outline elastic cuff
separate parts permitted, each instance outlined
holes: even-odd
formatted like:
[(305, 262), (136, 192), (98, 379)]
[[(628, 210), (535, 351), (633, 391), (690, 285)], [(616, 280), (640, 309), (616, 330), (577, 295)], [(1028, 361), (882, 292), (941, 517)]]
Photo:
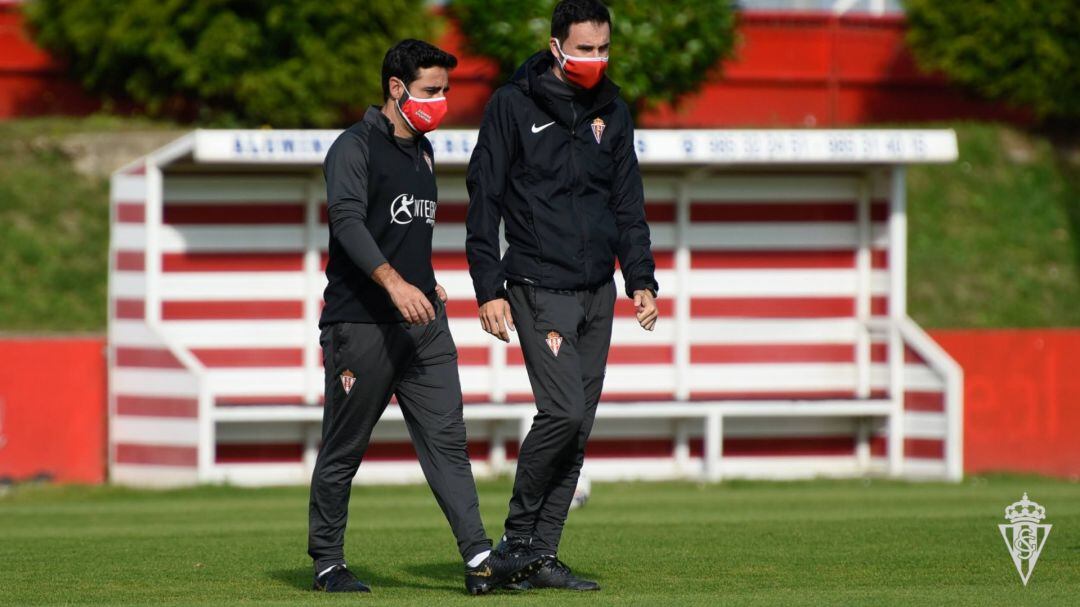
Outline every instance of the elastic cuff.
[(487, 303), (496, 299), (509, 299), (507, 291), (504, 287), (501, 286), (492, 291), (485, 290), (483, 291), (477, 291), (477, 300), (478, 306), (482, 306)]
[(648, 289), (652, 291), (654, 297), (658, 295), (659, 291), (658, 285), (655, 281), (641, 280), (634, 280), (636, 281), (626, 283), (626, 293), (629, 298), (634, 298), (634, 291)]
[(362, 272), (368, 277), (372, 277), (375, 270), (385, 264), (389, 263), (386, 257), (372, 257), (364, 260), (358, 264)]

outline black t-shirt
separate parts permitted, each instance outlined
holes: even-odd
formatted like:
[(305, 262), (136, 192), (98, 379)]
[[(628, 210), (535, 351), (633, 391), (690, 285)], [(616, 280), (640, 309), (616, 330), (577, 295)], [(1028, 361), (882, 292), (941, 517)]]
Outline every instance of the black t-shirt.
[(328, 282), (324, 295), (325, 304), (320, 321), (320, 327), (339, 322), (392, 323), (404, 320), (392, 303), (386, 291), (371, 279), (371, 273), (383, 263), (388, 263), (407, 281), (434, 299), (435, 281), (431, 260), (431, 246), (438, 197), (433, 165), (433, 150), (425, 137), (405, 141), (393, 136), (393, 126), (377, 107), (372, 106), (360, 121), (341, 134), (328, 151), (324, 164), (329, 216), (329, 258), (326, 271)]

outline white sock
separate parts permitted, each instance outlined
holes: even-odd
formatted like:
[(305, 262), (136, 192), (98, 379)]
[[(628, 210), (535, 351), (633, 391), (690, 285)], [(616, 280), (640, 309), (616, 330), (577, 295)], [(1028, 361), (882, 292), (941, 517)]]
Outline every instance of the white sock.
[(468, 567), (476, 567), (484, 561), (490, 554), (492, 550), (486, 550), (475, 556), (467, 563)]
[[(330, 567), (329, 567), (322, 571), (317, 574), (317, 577), (321, 577), (320, 578), (337, 566), (338, 565), (334, 565)], [(347, 566), (343, 564), (340, 566), (345, 567)]]

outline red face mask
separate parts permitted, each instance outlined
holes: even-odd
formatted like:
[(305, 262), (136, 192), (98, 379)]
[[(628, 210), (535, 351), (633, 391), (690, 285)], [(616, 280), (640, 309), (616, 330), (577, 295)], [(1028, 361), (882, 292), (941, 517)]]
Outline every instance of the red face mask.
[(411, 96), (406, 88), (405, 93), (406, 99), (403, 104), (399, 97), (396, 104), (402, 116), (410, 129), (417, 133), (426, 133), (436, 129), (444, 118), (448, 110), (447, 101), (445, 97), (422, 99)]
[(567, 55), (561, 48), (559, 41), (555, 38), (556, 46), (561, 56), (560, 66), (569, 81), (585, 89), (590, 89), (596, 86), (602, 79), (608, 65), (608, 57), (578, 57)]

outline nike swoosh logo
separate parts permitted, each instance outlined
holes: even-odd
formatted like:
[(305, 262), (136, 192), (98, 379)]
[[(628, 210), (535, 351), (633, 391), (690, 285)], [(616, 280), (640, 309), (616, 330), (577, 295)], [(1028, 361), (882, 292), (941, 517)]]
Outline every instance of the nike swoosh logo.
[(538, 133), (550, 126), (554, 124), (554, 121), (548, 123), (538, 127), (537, 127), (534, 122), (531, 128), (533, 134)]

